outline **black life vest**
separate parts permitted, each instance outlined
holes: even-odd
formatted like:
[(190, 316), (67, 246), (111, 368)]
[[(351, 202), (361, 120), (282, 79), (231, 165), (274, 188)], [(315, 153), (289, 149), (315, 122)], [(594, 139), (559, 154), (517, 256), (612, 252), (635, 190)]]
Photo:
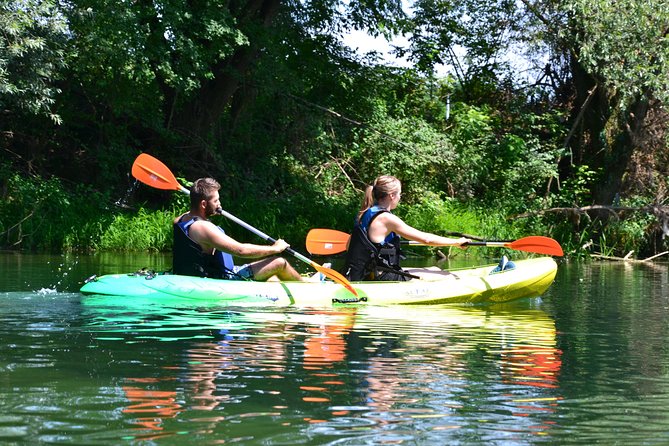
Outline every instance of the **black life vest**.
[(348, 280), (355, 281), (375, 280), (380, 281), (406, 281), (412, 276), (402, 271), (400, 265), (401, 256), (400, 245), (400, 237), (394, 233), (389, 234), (382, 243), (373, 243), (369, 238), (368, 231), (373, 220), (383, 213), (390, 212), (386, 209), (375, 205), (365, 212), (355, 225), (349, 243), (344, 270), (344, 274)]
[(234, 263), (231, 255), (217, 250), (212, 254), (207, 254), (202, 251), (202, 247), (188, 236), (190, 227), (195, 221), (200, 220), (199, 217), (195, 217), (190, 220), (185, 222), (181, 220), (173, 225), (174, 240), (173, 251), (173, 273), (181, 275), (216, 278), (223, 279), (228, 278), (233, 274)]

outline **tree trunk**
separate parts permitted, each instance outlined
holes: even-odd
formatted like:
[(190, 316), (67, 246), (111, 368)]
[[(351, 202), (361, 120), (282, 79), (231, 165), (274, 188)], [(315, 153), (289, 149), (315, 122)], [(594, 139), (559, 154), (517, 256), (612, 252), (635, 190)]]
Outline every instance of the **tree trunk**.
[[(198, 93), (178, 108), (175, 112), (171, 127), (184, 135), (183, 141), (190, 146), (206, 150), (212, 141), (212, 129), (232, 100), (242, 81), (259, 55), (258, 42), (251, 40), (250, 46), (240, 47), (230, 58), (220, 61), (213, 69), (214, 77), (203, 84)], [(248, 29), (260, 27), (268, 28), (278, 13), (281, 0), (255, 0), (247, 3), (239, 17), (241, 29)]]
[[(644, 150), (641, 134), (648, 111), (648, 99), (644, 96), (639, 98), (626, 109), (622, 109), (623, 105), (619, 99), (582, 69), (578, 63), (574, 61), (572, 68), (576, 97), (576, 104), (587, 104), (588, 110), (586, 110), (580, 123), (580, 138), (573, 138), (571, 146), (573, 155), (572, 162), (576, 165), (586, 165), (593, 169), (602, 171), (602, 175), (598, 184), (593, 185), (592, 190), (593, 203), (580, 203), (584, 204), (611, 205), (617, 196), (624, 196), (623, 180), (630, 167), (635, 150)], [(591, 101), (586, 100), (594, 87), (598, 87)], [(573, 110), (573, 116), (578, 116), (581, 111), (580, 107)]]
[[(648, 111), (648, 100), (643, 97), (636, 100), (629, 109), (629, 111), (618, 110), (609, 124), (610, 129), (607, 138), (610, 142), (603, 154), (603, 161), (604, 175), (601, 183), (595, 191), (594, 197), (597, 204), (608, 205), (613, 203), (616, 196), (626, 196), (626, 191), (622, 189), (624, 176), (630, 170), (632, 158), (635, 152), (647, 150), (640, 137)], [(618, 115), (623, 115), (617, 120)]]

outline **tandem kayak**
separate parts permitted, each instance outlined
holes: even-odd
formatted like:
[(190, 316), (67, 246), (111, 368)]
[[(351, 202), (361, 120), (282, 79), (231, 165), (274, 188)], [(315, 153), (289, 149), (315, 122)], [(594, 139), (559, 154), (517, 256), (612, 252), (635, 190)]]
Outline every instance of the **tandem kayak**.
[(515, 269), (494, 273), (495, 265), (439, 272), (427, 279), (415, 279), (405, 282), (353, 282), (357, 297), (340, 285), (329, 281), (314, 282), (248, 281), (235, 281), (147, 272), (105, 275), (88, 279), (80, 290), (84, 295), (127, 296), (168, 304), (207, 306), (211, 305), (296, 307), (324, 307), (336, 304), (389, 305), (433, 305), (455, 303), (499, 303), (543, 294), (553, 282), (558, 266), (551, 256), (515, 261)]

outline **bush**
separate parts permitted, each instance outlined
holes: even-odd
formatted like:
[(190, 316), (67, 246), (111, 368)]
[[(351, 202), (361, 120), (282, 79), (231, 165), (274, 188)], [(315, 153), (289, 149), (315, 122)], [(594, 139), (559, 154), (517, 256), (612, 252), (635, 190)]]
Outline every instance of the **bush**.
[(6, 181), (3, 199), (0, 204), (0, 246), (12, 249), (55, 251), (90, 248), (95, 246), (98, 228), (103, 227), (110, 220), (110, 211), (104, 207), (109, 201), (108, 197), (85, 186), (76, 186), (73, 191), (68, 191), (57, 178), (45, 179), (33, 176), (25, 177), (14, 173)]
[(102, 230), (102, 234), (97, 248), (106, 251), (166, 251), (171, 249), (173, 240), (172, 233), (172, 223), (176, 213), (172, 211), (152, 211), (141, 208), (136, 214), (130, 215), (120, 214), (116, 215), (110, 225)]

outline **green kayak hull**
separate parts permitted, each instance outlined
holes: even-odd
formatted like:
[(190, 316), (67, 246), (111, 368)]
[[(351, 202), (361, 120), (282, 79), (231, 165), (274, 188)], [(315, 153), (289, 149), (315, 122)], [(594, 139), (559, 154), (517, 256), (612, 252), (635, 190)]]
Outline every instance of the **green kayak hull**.
[(165, 274), (111, 274), (89, 279), (80, 290), (84, 295), (131, 297), (133, 301), (156, 302), (179, 305), (222, 306), (325, 307), (340, 304), (377, 305), (436, 305), (454, 303), (500, 303), (522, 298), (535, 297), (544, 293), (554, 281), (557, 269), (557, 263), (549, 256), (515, 261), (515, 269), (494, 273), (494, 265), (433, 273), (431, 278), (401, 282), (353, 282), (358, 298), (337, 283), (329, 282), (234, 281)]

